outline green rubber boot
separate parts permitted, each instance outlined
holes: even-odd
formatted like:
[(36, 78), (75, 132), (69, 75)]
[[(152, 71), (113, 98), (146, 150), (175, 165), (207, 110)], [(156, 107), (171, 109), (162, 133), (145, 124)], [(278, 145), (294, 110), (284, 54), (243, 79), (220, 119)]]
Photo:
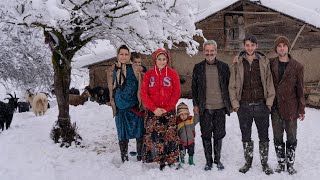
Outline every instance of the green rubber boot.
[(193, 156), (189, 156), (188, 163), (190, 165), (195, 165), (193, 160)]

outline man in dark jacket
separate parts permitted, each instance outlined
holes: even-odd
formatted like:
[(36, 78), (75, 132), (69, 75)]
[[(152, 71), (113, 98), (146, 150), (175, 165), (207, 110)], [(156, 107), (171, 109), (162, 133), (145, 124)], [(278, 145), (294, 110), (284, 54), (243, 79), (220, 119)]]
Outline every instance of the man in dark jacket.
[[(304, 107), (305, 109), (305, 102), (303, 90), (304, 88), (304, 73), (302, 65), (291, 57), (289, 53), (290, 45), (289, 41), (285, 36), (280, 36), (275, 40), (274, 49), (278, 55), (276, 58), (270, 59), (274, 85), (276, 90), (276, 98), (274, 102), (271, 114), (274, 138), (274, 144), (278, 162), (278, 165), (275, 171), (279, 173), (285, 170), (285, 163), (287, 166), (287, 170), (290, 174), (294, 174), (297, 172), (293, 167), (295, 156), (295, 151), (297, 144), (297, 119), (304, 120), (305, 114)], [(286, 134), (287, 139), (286, 144), (286, 152), (285, 149), (285, 144), (283, 141), (284, 130)]]
[[(194, 110), (194, 114), (200, 114), (200, 124), (203, 144), (206, 161), (205, 170), (211, 170), (213, 163), (217, 164), (217, 168), (221, 171), (224, 167), (220, 160), (221, 154), (222, 139), (223, 139), (226, 133), (225, 126), (226, 114), (230, 115), (231, 104), (230, 102), (228, 88), (230, 74), (228, 65), (220, 60), (216, 59), (217, 51), (217, 46), (216, 42), (212, 40), (209, 40), (203, 43), (203, 52), (206, 59), (195, 65), (193, 70), (192, 85), (192, 91)], [(212, 136), (214, 140), (214, 162), (212, 158)]]

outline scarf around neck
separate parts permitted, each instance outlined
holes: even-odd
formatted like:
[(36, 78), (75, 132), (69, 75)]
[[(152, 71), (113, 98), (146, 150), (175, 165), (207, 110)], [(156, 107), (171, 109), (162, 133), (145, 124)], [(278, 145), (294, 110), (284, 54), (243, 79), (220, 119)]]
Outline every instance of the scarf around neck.
[(126, 64), (123, 64), (119, 62), (116, 62), (115, 64), (116, 76), (116, 80), (114, 82), (113, 88), (119, 87), (119, 85), (122, 90), (125, 86), (125, 82), (127, 73), (126, 68)]

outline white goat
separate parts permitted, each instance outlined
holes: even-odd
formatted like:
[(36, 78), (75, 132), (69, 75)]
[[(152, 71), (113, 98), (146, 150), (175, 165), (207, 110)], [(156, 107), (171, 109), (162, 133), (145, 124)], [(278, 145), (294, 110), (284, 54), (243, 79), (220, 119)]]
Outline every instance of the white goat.
[(44, 115), (47, 110), (48, 106), (48, 100), (47, 95), (43, 93), (39, 93), (35, 94), (29, 91), (31, 90), (29, 88), (26, 92), (25, 97), (28, 103), (29, 102), (31, 104), (32, 108), (32, 110), (35, 114), (36, 116), (40, 115), (38, 116)]

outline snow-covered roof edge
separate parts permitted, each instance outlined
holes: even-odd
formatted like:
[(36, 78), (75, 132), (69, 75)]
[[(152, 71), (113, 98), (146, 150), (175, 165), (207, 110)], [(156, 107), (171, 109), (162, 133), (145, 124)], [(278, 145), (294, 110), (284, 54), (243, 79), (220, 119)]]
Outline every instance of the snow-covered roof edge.
[[(320, 28), (320, 13), (318, 13), (314, 10), (309, 9), (286, 1), (272, 0), (260, 0), (261, 4), (257, 3), (257, 5), (271, 9), (275, 11), (277, 11), (283, 14), (300, 20), (305, 22), (306, 23), (315, 27), (316, 28)], [(216, 13), (234, 4), (239, 2), (241, 0), (226, 0), (215, 4), (203, 10), (196, 15), (195, 22), (199, 22)]]
[(240, 0), (225, 0), (223, 1), (219, 1), (219, 3), (215, 3), (214, 5), (207, 7), (209, 8), (204, 9), (196, 14), (195, 17), (195, 22), (199, 22), (205, 19), (213, 14), (217, 13), (217, 12), (222, 10), (239, 1)]
[(116, 57), (116, 50), (112, 48), (111, 49), (103, 50), (98, 51), (98, 52), (86, 55), (81, 56), (74, 59), (73, 68), (77, 68), (75, 69), (81, 68), (85, 68), (87, 67), (103, 61), (109, 60), (115, 57)]

